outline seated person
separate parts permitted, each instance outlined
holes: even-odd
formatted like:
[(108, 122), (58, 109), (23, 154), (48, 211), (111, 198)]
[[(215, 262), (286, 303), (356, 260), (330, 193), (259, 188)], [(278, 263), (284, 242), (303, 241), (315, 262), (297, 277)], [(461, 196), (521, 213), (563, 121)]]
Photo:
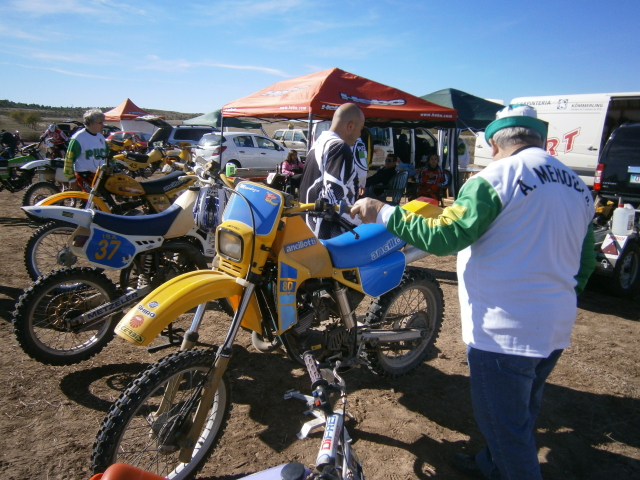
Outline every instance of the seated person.
[(423, 196), (436, 199), (442, 207), (444, 204), (443, 200), (446, 190), (450, 183), (451, 175), (449, 171), (442, 168), (439, 164), (439, 158), (437, 154), (430, 154), (427, 166), (420, 172), (417, 196)]
[(289, 177), (289, 182), (294, 190), (298, 188), (301, 180), (303, 168), (304, 164), (298, 159), (297, 152), (296, 150), (290, 150), (285, 160), (282, 164), (281, 171), (282, 175)]
[(365, 186), (365, 192), (363, 196), (368, 197), (377, 197), (383, 193), (389, 182), (396, 173), (396, 163), (397, 159), (394, 154), (388, 154), (385, 160), (384, 166), (376, 171), (373, 175), (367, 178)]

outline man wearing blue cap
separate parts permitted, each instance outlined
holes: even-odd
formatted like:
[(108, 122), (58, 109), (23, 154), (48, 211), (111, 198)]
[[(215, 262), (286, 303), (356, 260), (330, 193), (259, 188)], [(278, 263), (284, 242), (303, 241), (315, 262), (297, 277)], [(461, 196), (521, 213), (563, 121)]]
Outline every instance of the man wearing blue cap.
[(352, 208), (352, 217), (357, 215), (366, 223), (384, 223), (390, 231), (407, 242), (436, 255), (458, 254), (457, 264), (463, 340), (466, 344), (474, 415), (488, 445), (474, 456), (455, 454), (454, 465), (461, 471), (475, 478), (533, 480), (541, 479), (534, 434), (534, 424), (539, 411), (544, 385), (562, 352), (569, 344), (577, 309), (576, 295), (582, 291), (596, 263), (591, 222), (594, 212), (592, 193), (574, 172), (544, 151), (547, 124), (538, 118), (534, 109), (525, 105), (511, 105), (497, 114), (497, 119), (486, 128), (485, 136), (492, 149), (494, 162), (466, 182), (455, 202), (436, 218), (425, 218), (397, 207), (391, 207), (371, 199), (360, 199)]

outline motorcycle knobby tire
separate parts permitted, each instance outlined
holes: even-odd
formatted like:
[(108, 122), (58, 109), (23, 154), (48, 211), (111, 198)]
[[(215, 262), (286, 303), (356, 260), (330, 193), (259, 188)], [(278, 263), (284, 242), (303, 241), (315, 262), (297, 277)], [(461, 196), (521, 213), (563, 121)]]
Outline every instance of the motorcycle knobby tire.
[(83, 313), (90, 308), (83, 301), (83, 292), (91, 292), (91, 308), (98, 306), (96, 296), (101, 294), (100, 303), (107, 303), (118, 297), (118, 288), (107, 276), (93, 268), (72, 268), (54, 271), (40, 278), (27, 289), (19, 298), (13, 313), (13, 329), (18, 343), (25, 353), (39, 362), (50, 365), (71, 365), (87, 359), (100, 352), (113, 337), (116, 324), (121, 315), (115, 314), (104, 319), (88, 331), (71, 331), (65, 325), (65, 320)]
[[(391, 328), (392, 330), (406, 328), (424, 328), (427, 334), (420, 340), (413, 342), (404, 342), (396, 346), (365, 346), (365, 352), (370, 370), (381, 376), (394, 378), (407, 374), (417, 368), (429, 354), (439, 334), (444, 312), (444, 297), (438, 282), (426, 271), (415, 267), (406, 269), (401, 283), (395, 288), (375, 299), (370, 306), (365, 321), (374, 328)], [(399, 350), (407, 352), (396, 356)]]
[[(197, 376), (204, 377), (213, 363), (215, 354), (213, 350), (196, 349), (171, 354), (148, 368), (134, 380), (111, 407), (99, 430), (93, 448), (91, 469), (93, 474), (102, 473), (113, 463), (125, 463), (152, 471), (152, 473), (177, 480), (192, 478), (203, 466), (213, 451), (228, 422), (231, 405), (231, 391), (227, 375), (223, 376), (207, 419), (189, 463), (180, 463), (178, 459), (180, 451), (170, 448), (178, 442), (177, 438), (185, 432), (172, 432), (178, 414), (190, 400), (195, 400), (193, 406), (198, 406), (200, 393), (198, 387), (201, 379), (191, 378)], [(160, 453), (158, 444), (161, 434), (170, 440), (169, 452)], [(173, 386), (177, 396), (167, 403), (163, 396), (166, 386)], [(157, 415), (160, 402), (170, 407), (165, 413)]]

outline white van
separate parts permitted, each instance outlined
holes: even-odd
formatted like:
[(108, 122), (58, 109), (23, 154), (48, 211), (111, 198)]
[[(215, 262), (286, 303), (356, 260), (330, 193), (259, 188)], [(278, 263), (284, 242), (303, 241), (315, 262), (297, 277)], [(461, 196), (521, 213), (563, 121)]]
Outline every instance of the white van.
[[(413, 165), (418, 168), (424, 165), (428, 156), (432, 153), (437, 153), (437, 138), (426, 128), (421, 127), (413, 128), (387, 127), (367, 126), (373, 146), (372, 156), (370, 166), (379, 167), (383, 166), (385, 158), (389, 153), (393, 153), (404, 161)], [(331, 122), (323, 121), (313, 125), (314, 138), (318, 137), (322, 132), (329, 129)]]
[[(623, 123), (640, 121), (640, 92), (629, 92), (625, 93), (610, 93), (524, 97), (515, 98), (509, 103), (530, 105), (536, 109), (539, 118), (550, 123), (547, 141), (547, 151), (573, 170), (591, 187), (592, 183), (600, 152), (612, 131)], [(485, 166), (492, 161), (490, 148), (485, 140), (484, 136), (481, 132), (476, 139), (474, 164)]]

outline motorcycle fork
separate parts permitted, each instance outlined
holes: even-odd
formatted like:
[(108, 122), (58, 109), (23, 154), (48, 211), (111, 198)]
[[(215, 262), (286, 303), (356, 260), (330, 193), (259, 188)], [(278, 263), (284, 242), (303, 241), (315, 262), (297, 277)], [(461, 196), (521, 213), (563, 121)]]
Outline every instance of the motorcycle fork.
[(224, 342), (218, 349), (213, 365), (209, 371), (203, 383), (201, 397), (193, 421), (192, 426), (182, 442), (179, 458), (180, 462), (186, 463), (190, 462), (196, 443), (206, 419), (207, 414), (214, 398), (221, 380), (230, 360), (232, 351), (232, 346), (238, 333), (241, 322), (254, 292), (255, 286), (253, 283), (248, 283), (245, 289), (238, 308), (234, 315), (230, 325)]
[[(104, 174), (104, 169), (100, 168), (100, 170), (98, 174), (98, 178), (94, 179), (94, 184), (95, 188), (92, 188), (89, 194), (86, 206), (86, 210), (92, 208), (93, 200), (96, 195), (97, 190), (99, 190)], [(113, 208), (112, 204), (109, 206)]]

